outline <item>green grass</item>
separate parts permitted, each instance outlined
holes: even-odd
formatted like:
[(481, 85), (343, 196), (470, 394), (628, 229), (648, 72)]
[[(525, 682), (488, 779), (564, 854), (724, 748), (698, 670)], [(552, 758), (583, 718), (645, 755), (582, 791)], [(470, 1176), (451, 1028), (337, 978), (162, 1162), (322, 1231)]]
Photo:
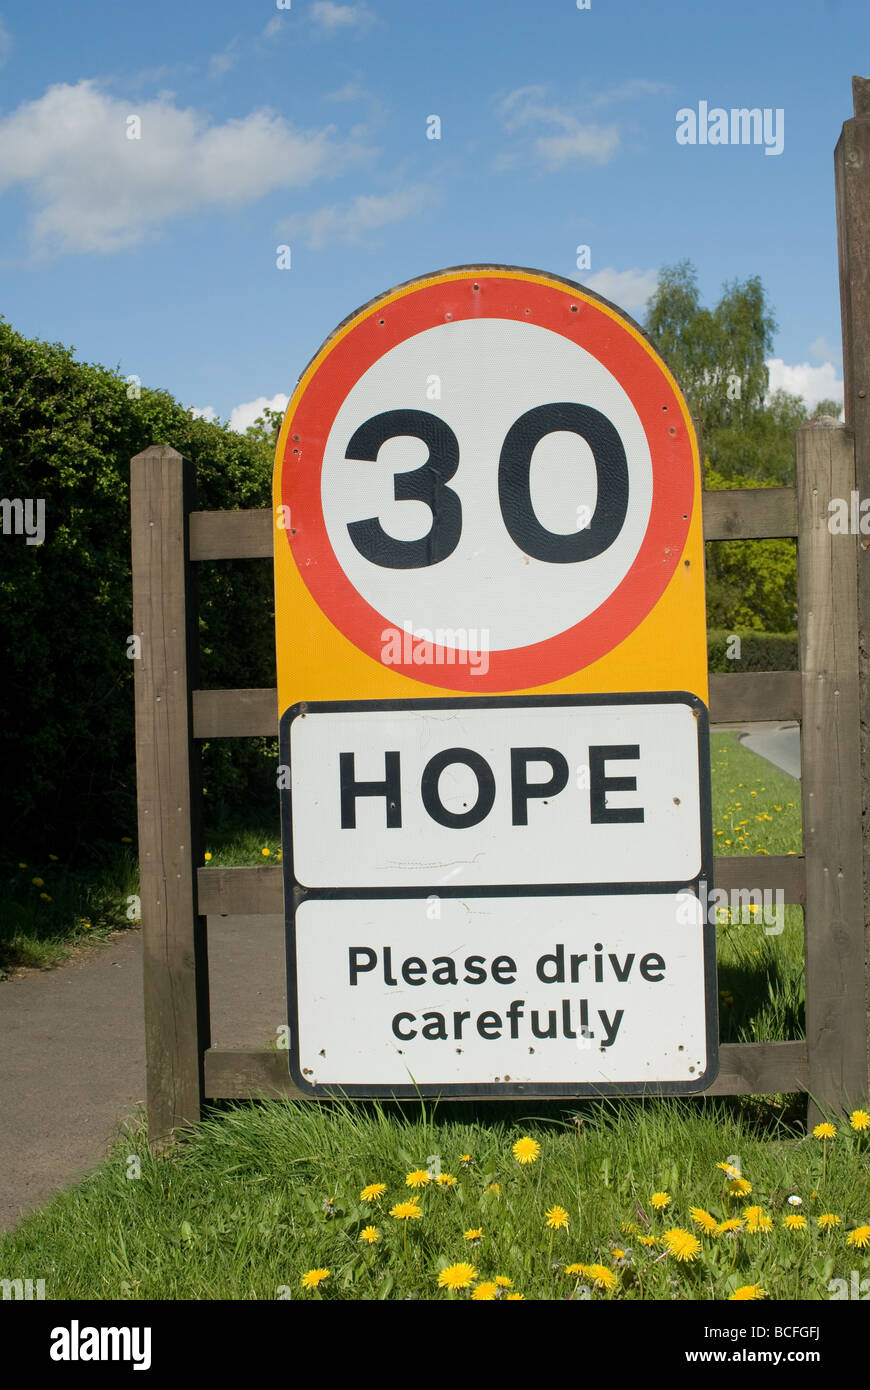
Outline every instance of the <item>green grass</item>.
[[(829, 1299), (831, 1280), (870, 1275), (870, 1249), (847, 1245), (847, 1232), (870, 1222), (870, 1164), (867, 1141), (840, 1119), (832, 1143), (801, 1137), (801, 1098), (737, 1097), (524, 1106), (519, 1103), (441, 1106), (278, 1102), (224, 1107), (158, 1157), (149, 1151), (143, 1130), (122, 1134), (109, 1160), (87, 1181), (59, 1196), (0, 1241), (0, 1271), (6, 1277), (45, 1278), (48, 1299), (435, 1299), (470, 1296), (438, 1288), (439, 1272), (454, 1263), (475, 1265), (480, 1283), (503, 1275), (524, 1298), (725, 1299), (739, 1286), (759, 1283), (773, 1299)], [(800, 910), (789, 908), (781, 934), (731, 912), (718, 926), (722, 1037), (726, 1040), (800, 1037), (803, 1031), (803, 934)], [(797, 853), (801, 845), (799, 784), (741, 747), (732, 733), (712, 738), (715, 849), (722, 854)], [(206, 844), (212, 865), (280, 862), (280, 844), (273, 829), (212, 831)], [(770, 1232), (702, 1235), (689, 1208), (702, 1208), (718, 1221), (741, 1216), (748, 1204), (760, 1206), (773, 1223)], [(406, 1174), (439, 1166), (457, 1182), (440, 1190), (431, 1180), (420, 1192), (421, 1219), (398, 1220), (389, 1209), (413, 1197)], [(701, 1244), (694, 1259), (681, 1263), (661, 1241), (673, 1226), (695, 1232)], [(718, 1162), (736, 1162), (753, 1192), (730, 1195)], [(512, 1144), (524, 1134), (541, 1144), (539, 1159), (523, 1167), (512, 1157)], [(588, 1270), (569, 1277), (564, 1268), (574, 1262), (612, 1270), (617, 1283), (608, 1290)], [(331, 1271), (317, 1290), (304, 1291), (301, 1276), (311, 1268)], [(548, 1230), (546, 1213), (557, 1204), (567, 1213), (568, 1229)], [(361, 1202), (360, 1191), (374, 1181), (387, 1184), (380, 1202)], [(781, 1224), (787, 1214), (806, 1216), (807, 1229), (791, 1232)], [(830, 1232), (818, 1229), (816, 1217), (827, 1210), (841, 1219)], [(123, 874), (110, 880), (109, 902), (123, 896)], [(656, 1191), (671, 1199), (661, 1214), (650, 1203)], [(367, 1225), (379, 1232), (372, 1246), (359, 1239)], [(49, 878), (43, 864), (29, 865), (26, 874)], [(464, 1239), (465, 1231), (481, 1229), (479, 1245)]]
[[(805, 1037), (804, 1000), (804, 927), (801, 907), (785, 906), (782, 932), (778, 932), (779, 922), (764, 922), (760, 913), (723, 912), (716, 932), (720, 996), (720, 1035), (723, 1042), (785, 1040)], [(711, 755), (714, 853), (726, 855), (799, 854), (802, 846), (800, 783), (743, 747), (733, 733), (721, 733), (711, 737)]]
[(130, 926), (138, 916), (136, 905), (127, 901), (138, 893), (138, 868), (132, 843), (94, 843), (86, 859), (73, 866), (45, 848), (0, 858), (0, 884), (4, 885), (0, 907), (0, 981), (15, 967), (50, 967), (62, 963), (78, 945), (107, 938), (110, 933)]
[[(0, 1268), (5, 1277), (46, 1278), (46, 1297), (85, 1299), (437, 1299), (451, 1296), (437, 1286), (440, 1269), (462, 1262), (474, 1265), (482, 1282), (504, 1275), (525, 1298), (726, 1299), (737, 1286), (758, 1283), (776, 1299), (828, 1299), (828, 1280), (870, 1274), (870, 1251), (848, 1246), (847, 1233), (870, 1220), (867, 1143), (841, 1122), (834, 1142), (794, 1138), (783, 1125), (763, 1134), (722, 1101), (590, 1103), (573, 1112), (526, 1119), (520, 1106), (387, 1107), (361, 1103), (317, 1106), (289, 1101), (240, 1106), (206, 1120), (190, 1137), (155, 1158), (139, 1134), (123, 1136), (110, 1160), (88, 1181), (54, 1200), (0, 1242)], [(721, 1221), (741, 1214), (749, 1203), (760, 1205), (774, 1222), (771, 1232), (701, 1235), (698, 1257), (685, 1264), (665, 1253), (661, 1235), (674, 1226), (697, 1232), (689, 1207), (700, 1207)], [(444, 1190), (431, 1181), (419, 1192), (421, 1219), (398, 1220), (389, 1209), (414, 1197), (405, 1175), (438, 1167), (458, 1181)], [(570, 1263), (601, 1264), (617, 1274), (613, 1291), (597, 1288), (591, 1275), (565, 1275)], [(738, 1162), (752, 1195), (729, 1195), (718, 1162)], [(520, 1136), (534, 1137), (542, 1147), (537, 1161), (522, 1167), (511, 1153)], [(304, 1293), (300, 1277), (318, 1267), (331, 1271), (318, 1294)], [(568, 1229), (547, 1230), (545, 1213), (558, 1203), (568, 1215)], [(361, 1202), (362, 1187), (379, 1181), (387, 1185), (380, 1202)], [(792, 1232), (782, 1228), (785, 1215), (804, 1214), (808, 1229)], [(825, 1210), (840, 1216), (840, 1226), (826, 1233), (815, 1222)], [(669, 1193), (671, 1203), (659, 1214), (650, 1203), (653, 1192)], [(359, 1236), (371, 1224), (380, 1238), (370, 1247)], [(480, 1229), (483, 1239), (473, 1245), (463, 1233)], [(629, 1252), (621, 1266), (613, 1248)]]

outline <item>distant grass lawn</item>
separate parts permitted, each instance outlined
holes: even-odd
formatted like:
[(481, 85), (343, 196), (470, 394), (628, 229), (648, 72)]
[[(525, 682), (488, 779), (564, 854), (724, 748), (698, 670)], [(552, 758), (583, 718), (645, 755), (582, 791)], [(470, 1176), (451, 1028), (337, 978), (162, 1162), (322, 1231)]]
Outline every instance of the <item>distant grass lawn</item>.
[[(59, 1197), (0, 1242), (3, 1277), (44, 1277), (48, 1299), (439, 1299), (458, 1298), (726, 1300), (742, 1287), (778, 1300), (829, 1299), (829, 1281), (870, 1275), (870, 1206), (867, 1138), (839, 1120), (835, 1139), (795, 1138), (782, 1126), (761, 1130), (727, 1102), (654, 1100), (542, 1107), (498, 1105), (435, 1107), (279, 1102), (240, 1105), (208, 1120), (188, 1139), (156, 1158), (131, 1134), (93, 1178)], [(302, 1278), (311, 1271), (323, 1272), (322, 1282), (307, 1291)], [(739, 1165), (740, 1182), (730, 1181), (721, 1164)]]

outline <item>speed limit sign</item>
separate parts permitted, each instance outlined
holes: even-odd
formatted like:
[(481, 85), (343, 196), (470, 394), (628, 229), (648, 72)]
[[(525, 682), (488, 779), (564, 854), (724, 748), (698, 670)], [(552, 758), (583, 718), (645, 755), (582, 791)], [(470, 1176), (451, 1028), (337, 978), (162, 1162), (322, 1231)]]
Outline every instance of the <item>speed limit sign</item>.
[[(291, 1066), (299, 1086), (369, 1094), (465, 1093), (465, 1089), (700, 1088), (712, 1065), (710, 935), (703, 921), (677, 931), (669, 903), (710, 872), (709, 790), (705, 783), (707, 670), (698, 448), (687, 407), (673, 377), (640, 328), (614, 306), (572, 281), (520, 268), (480, 265), (443, 271), (397, 286), (351, 315), (326, 341), (298, 381), (279, 436), (274, 477), (276, 627), (291, 1008)], [(533, 969), (536, 954), (511, 898), (534, 893), (537, 916), (563, 953), (578, 934), (576, 897), (589, 908), (589, 936), (610, 936), (618, 962), (670, 958), (671, 965), (625, 976), (670, 1030), (657, 1059), (637, 1008), (629, 1024), (615, 1006), (629, 991), (602, 998), (596, 1046), (566, 1066), (564, 1050), (521, 1046), (517, 1011), (498, 1048), (474, 1047), (454, 1019), (479, 981), (443, 963), (424, 978), (408, 915), (433, 901), (473, 902), (482, 941), (503, 945), (505, 977)], [(616, 897), (626, 892), (653, 929), (661, 949), (637, 950)], [(394, 945), (376, 939), (379, 921), (407, 938), (410, 977), (394, 974)], [(569, 1038), (595, 1000), (560, 1001)], [(359, 917), (346, 903), (368, 903), (370, 941), (356, 940)], [(393, 988), (413, 996), (415, 1008), (394, 1008)], [(360, 1035), (372, 1029), (374, 1054), (359, 1053)], [(532, 986), (516, 1005), (532, 1017)], [(534, 1018), (550, 1013), (536, 996)], [(424, 986), (431, 1009), (418, 1009)]]
[(278, 684), (282, 710), (299, 698), (402, 698), (442, 691), (467, 693), (687, 689), (707, 699), (699, 464), (691, 419), (675, 381), (640, 329), (614, 307), (567, 280), (512, 268), (468, 267), (424, 277), (391, 291), (358, 311), (334, 332), (306, 370), (289, 405), (278, 444), (275, 483)]

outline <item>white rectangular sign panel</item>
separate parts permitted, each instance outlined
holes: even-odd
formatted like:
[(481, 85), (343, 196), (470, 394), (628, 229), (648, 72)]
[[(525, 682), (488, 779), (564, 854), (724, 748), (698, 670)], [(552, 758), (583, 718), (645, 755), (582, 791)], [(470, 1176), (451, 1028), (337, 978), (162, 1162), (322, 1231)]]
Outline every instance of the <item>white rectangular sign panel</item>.
[(715, 931), (699, 900), (712, 875), (707, 711), (700, 699), (683, 691), (644, 694), (520, 696), (397, 701), (302, 703), (287, 711), (280, 724), (285, 854), (291, 1075), (311, 1095), (563, 1095), (689, 1093), (705, 1089), (718, 1070)]
[(402, 703), (400, 707), (299, 706), (289, 722), (293, 868), (296, 882), (309, 888), (407, 888), (450, 883), (454, 886), (512, 885), (681, 884), (699, 877), (703, 854), (698, 699), (676, 695), (575, 698), (535, 702), (483, 700)]
[(710, 1068), (702, 912), (695, 896), (669, 893), (616, 896), (477, 897), (437, 900), (437, 918), (430, 899), (321, 899), (304, 902), (296, 912), (296, 970), (299, 982), (293, 1076), (304, 1089), (330, 1087), (352, 1094), (416, 1094), (416, 1087), (446, 1095), (484, 1089), (553, 1094), (555, 1079), (566, 1094), (650, 1087), (692, 1091), (705, 1086)]

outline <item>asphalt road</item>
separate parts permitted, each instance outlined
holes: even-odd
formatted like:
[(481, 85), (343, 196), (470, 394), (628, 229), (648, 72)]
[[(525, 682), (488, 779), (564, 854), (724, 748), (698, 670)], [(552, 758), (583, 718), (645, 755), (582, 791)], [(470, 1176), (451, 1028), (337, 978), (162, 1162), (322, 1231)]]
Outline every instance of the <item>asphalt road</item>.
[[(22, 1216), (101, 1163), (123, 1120), (134, 1115), (145, 1099), (145, 1066), (141, 932), (132, 929), (55, 970), (29, 971), (0, 985), (0, 1230), (11, 1229)], [(263, 1046), (287, 1020), (282, 917), (209, 918), (209, 970), (212, 1011), (212, 1042), (224, 1046)]]

